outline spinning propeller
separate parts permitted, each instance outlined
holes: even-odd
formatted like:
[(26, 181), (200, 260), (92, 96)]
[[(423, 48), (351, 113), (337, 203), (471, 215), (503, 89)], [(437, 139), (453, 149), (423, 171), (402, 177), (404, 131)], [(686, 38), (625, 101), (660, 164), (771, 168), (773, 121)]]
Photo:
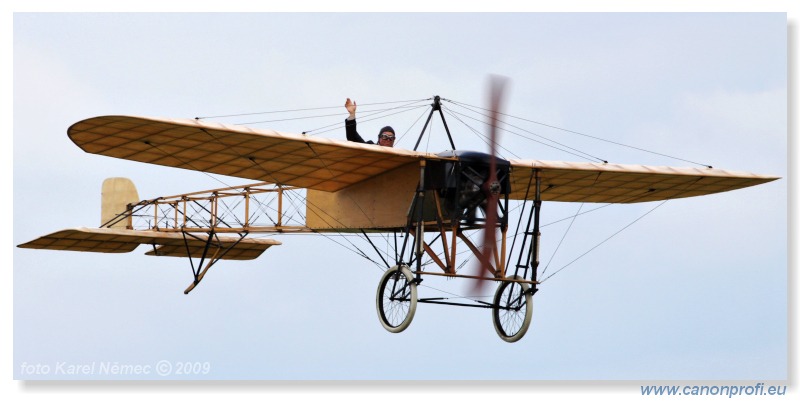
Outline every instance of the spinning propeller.
[[(500, 105), (507, 79), (499, 76), (490, 76), (490, 98), (489, 101), (490, 106), (489, 117), (489, 149), (490, 161), (488, 177), (483, 184), (481, 189), (486, 200), (484, 236), (479, 257), (480, 269), (479, 276), (484, 277), (491, 273), (492, 261), (497, 250), (496, 237), (496, 228), (498, 219), (497, 208), (500, 192), (502, 188), (497, 176), (496, 150), (497, 134), (497, 127)], [(479, 279), (476, 283), (476, 290), (482, 289), (484, 281)]]

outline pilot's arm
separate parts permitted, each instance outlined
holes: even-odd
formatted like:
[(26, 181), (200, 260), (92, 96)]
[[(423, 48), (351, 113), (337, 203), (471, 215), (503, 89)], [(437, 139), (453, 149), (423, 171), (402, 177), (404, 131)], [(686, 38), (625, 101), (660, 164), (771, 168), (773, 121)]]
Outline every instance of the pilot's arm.
[(358, 133), (356, 128), (357, 124), (355, 118), (357, 106), (356, 103), (349, 98), (348, 97), (345, 103), (345, 107), (349, 113), (349, 117), (345, 121), (346, 136), (347, 140), (360, 143), (375, 144), (371, 141), (365, 141)]

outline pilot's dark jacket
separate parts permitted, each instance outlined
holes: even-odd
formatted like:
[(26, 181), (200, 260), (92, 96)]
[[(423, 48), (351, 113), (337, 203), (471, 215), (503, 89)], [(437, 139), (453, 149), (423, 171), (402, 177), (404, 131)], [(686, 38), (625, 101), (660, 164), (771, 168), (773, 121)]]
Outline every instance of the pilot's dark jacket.
[(372, 141), (365, 141), (358, 133), (356, 129), (357, 124), (355, 119), (351, 120), (347, 119), (345, 121), (346, 136), (347, 140), (355, 142), (370, 144), (376, 144)]

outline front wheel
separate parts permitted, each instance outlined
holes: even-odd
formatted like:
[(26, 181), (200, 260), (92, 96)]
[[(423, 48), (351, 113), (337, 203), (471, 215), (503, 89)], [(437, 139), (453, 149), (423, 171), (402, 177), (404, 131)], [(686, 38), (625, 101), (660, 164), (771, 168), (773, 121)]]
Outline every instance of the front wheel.
[(376, 300), (376, 305), (379, 319), (383, 327), (390, 332), (395, 333), (401, 332), (409, 326), (414, 316), (417, 303), (417, 294), (416, 283), (410, 270), (406, 265), (397, 265), (386, 271), (381, 278), (377, 291)]
[[(532, 314), (532, 297), (529, 291), (529, 284), (518, 282), (503, 281), (499, 286), (494, 297), (494, 301), (492, 311), (492, 318), (495, 329), (500, 338), (507, 342), (516, 342), (524, 336), (530, 325)], [(518, 276), (509, 276), (508, 279), (523, 279)]]

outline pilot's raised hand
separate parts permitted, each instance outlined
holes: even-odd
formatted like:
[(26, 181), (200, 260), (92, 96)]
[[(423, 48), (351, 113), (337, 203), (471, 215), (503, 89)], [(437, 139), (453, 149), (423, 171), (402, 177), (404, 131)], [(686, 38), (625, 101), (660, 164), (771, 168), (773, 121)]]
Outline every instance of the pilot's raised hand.
[(348, 119), (353, 120), (351, 119), (355, 119), (357, 106), (356, 103), (349, 98), (347, 98), (345, 103), (345, 107), (349, 113), (349, 115)]

